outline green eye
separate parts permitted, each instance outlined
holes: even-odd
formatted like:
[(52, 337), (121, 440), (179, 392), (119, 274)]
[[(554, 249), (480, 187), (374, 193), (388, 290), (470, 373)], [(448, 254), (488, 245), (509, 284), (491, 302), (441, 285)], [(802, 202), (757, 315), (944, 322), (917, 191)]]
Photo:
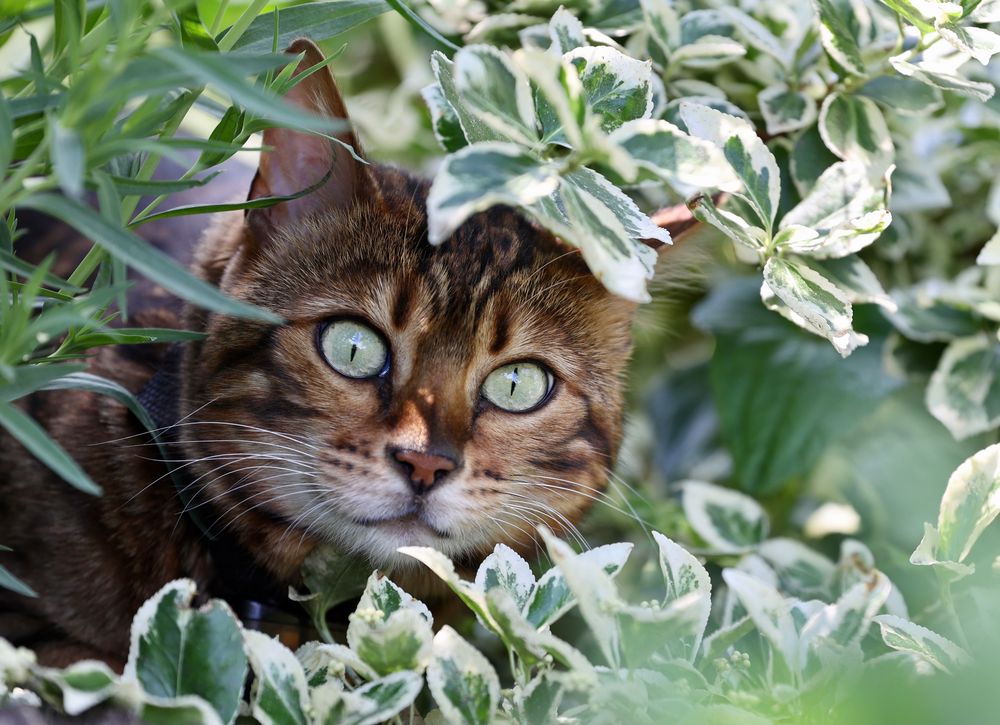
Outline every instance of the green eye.
[(371, 328), (359, 322), (351, 320), (339, 320), (331, 323), (322, 331), (320, 339), (320, 349), (329, 364), (338, 372), (347, 377), (354, 378), (368, 378), (380, 375), (387, 370), (388, 358), (388, 349), (381, 336)]
[(503, 366), (490, 373), (482, 385), (482, 393), (485, 398), (499, 408), (512, 412), (524, 412), (538, 406), (546, 397), (553, 385), (553, 376), (547, 369), (536, 363), (530, 362), (521, 362)]

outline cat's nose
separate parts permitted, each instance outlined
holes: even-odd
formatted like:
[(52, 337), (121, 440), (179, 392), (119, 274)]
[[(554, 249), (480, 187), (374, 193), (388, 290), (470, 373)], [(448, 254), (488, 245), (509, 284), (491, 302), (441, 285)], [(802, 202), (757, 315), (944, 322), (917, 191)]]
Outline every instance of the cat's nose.
[(411, 488), (417, 493), (421, 493), (432, 486), (442, 477), (457, 467), (456, 461), (449, 457), (416, 450), (402, 449), (396, 449), (392, 455), (406, 470)]

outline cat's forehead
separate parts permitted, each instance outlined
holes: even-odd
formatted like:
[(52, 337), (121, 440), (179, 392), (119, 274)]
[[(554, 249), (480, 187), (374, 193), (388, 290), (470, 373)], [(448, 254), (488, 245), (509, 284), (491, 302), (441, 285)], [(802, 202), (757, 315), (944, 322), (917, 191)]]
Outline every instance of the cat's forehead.
[(605, 315), (617, 317), (621, 304), (610, 296), (588, 270), (578, 252), (566, 246), (507, 207), (495, 207), (466, 221), (446, 243), (436, 247), (428, 244), (426, 209), (427, 183), (391, 169), (380, 169), (381, 198), (377, 202), (359, 203), (345, 213), (315, 218), (289, 233), (272, 248), (264, 274), (276, 303), (297, 299), (298, 311), (317, 318), (340, 310), (357, 312), (388, 330), (430, 324), (457, 339), (481, 335), (488, 324), (498, 346), (514, 333), (543, 335), (555, 323), (593, 338)]

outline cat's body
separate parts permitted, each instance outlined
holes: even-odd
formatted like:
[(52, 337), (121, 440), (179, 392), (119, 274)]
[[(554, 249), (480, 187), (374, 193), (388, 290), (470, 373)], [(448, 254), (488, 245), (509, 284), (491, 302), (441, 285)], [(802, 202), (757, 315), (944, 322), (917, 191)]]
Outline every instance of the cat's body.
[[(500, 541), (527, 551), (538, 523), (563, 531), (578, 519), (604, 485), (621, 432), (622, 377), (630, 352), (632, 304), (611, 296), (588, 271), (580, 256), (509, 209), (497, 208), (474, 217), (438, 249), (427, 244), (426, 184), (394, 169), (359, 165), (342, 151), (333, 153), (334, 177), (325, 190), (263, 213), (226, 215), (203, 237), (194, 267), (198, 274), (233, 296), (275, 311), (286, 320), (277, 326), (188, 309), (182, 323), (209, 336), (186, 346), (176, 389), (178, 423), (169, 446), (188, 488), (182, 497), (137, 422), (120, 404), (94, 394), (60, 391), (39, 394), (21, 402), (105, 489), (100, 498), (75, 491), (8, 437), (0, 437), (0, 542), (14, 549), (0, 560), (42, 595), (28, 600), (0, 589), (0, 635), (33, 646), (47, 661), (63, 662), (94, 655), (120, 665), (127, 649), (128, 624), (138, 605), (171, 578), (193, 577), (204, 592), (216, 593), (220, 576), (207, 536), (184, 507), (196, 509), (207, 534), (228, 537), (280, 588), (296, 581), (303, 558), (322, 542), (366, 558), (374, 565), (402, 566), (397, 546), (429, 544), (460, 560), (475, 561)], [(296, 191), (331, 166), (330, 148), (298, 133), (272, 131), (251, 196)], [(90, 369), (140, 394), (164, 362), (164, 348), (101, 349)], [(386, 350), (384, 368), (363, 377), (342, 366), (336, 324), (354, 331), (348, 342)], [(484, 385), (503, 370), (511, 392), (534, 376), (549, 388), (524, 410), (501, 409)], [(326, 70), (311, 76), (299, 102), (344, 116)], [(419, 568), (397, 574), (419, 587)], [(305, 44), (306, 64), (317, 62), (315, 50)], [(146, 319), (160, 327), (170, 319)]]

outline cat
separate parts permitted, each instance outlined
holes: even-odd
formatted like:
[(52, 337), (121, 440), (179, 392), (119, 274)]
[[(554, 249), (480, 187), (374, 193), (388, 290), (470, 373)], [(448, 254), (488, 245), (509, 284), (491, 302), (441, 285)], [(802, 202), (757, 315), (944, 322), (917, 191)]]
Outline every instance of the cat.
[[(134, 416), (112, 399), (81, 391), (40, 392), (21, 402), (104, 488), (100, 498), (75, 491), (8, 436), (0, 437), (0, 542), (12, 548), (0, 561), (40, 594), (33, 600), (0, 589), (0, 636), (34, 648), (41, 661), (59, 666), (87, 656), (121, 667), (127, 652), (129, 624), (138, 606), (170, 579), (190, 576), (202, 592), (236, 598), (263, 580), (279, 596), (298, 580), (304, 557), (322, 544), (399, 573), (401, 583), (420, 591), (428, 579), (395, 550), (402, 545), (433, 546), (462, 563), (475, 564), (499, 542), (528, 553), (539, 523), (565, 535), (604, 488), (622, 436), (623, 378), (629, 358), (635, 304), (607, 292), (575, 251), (509, 208), (499, 206), (471, 218), (439, 248), (427, 243), (427, 182), (396, 168), (364, 163), (343, 146), (318, 136), (269, 128), (249, 198), (291, 194), (329, 175), (317, 191), (290, 202), (218, 217), (197, 246), (193, 270), (227, 294), (280, 314), (285, 322), (275, 325), (186, 307), (181, 324), (207, 337), (168, 352), (157, 346), (101, 348), (90, 361), (90, 371), (119, 382), (144, 401), (164, 428), (164, 445), (174, 462), (172, 474)], [(308, 111), (348, 120), (331, 73), (323, 66), (289, 91), (285, 100)], [(323, 61), (317, 47), (303, 38), (287, 50), (303, 56), (296, 73)], [(154, 310), (142, 322), (163, 326), (178, 322)], [(337, 139), (361, 153), (356, 136), (348, 129)]]

